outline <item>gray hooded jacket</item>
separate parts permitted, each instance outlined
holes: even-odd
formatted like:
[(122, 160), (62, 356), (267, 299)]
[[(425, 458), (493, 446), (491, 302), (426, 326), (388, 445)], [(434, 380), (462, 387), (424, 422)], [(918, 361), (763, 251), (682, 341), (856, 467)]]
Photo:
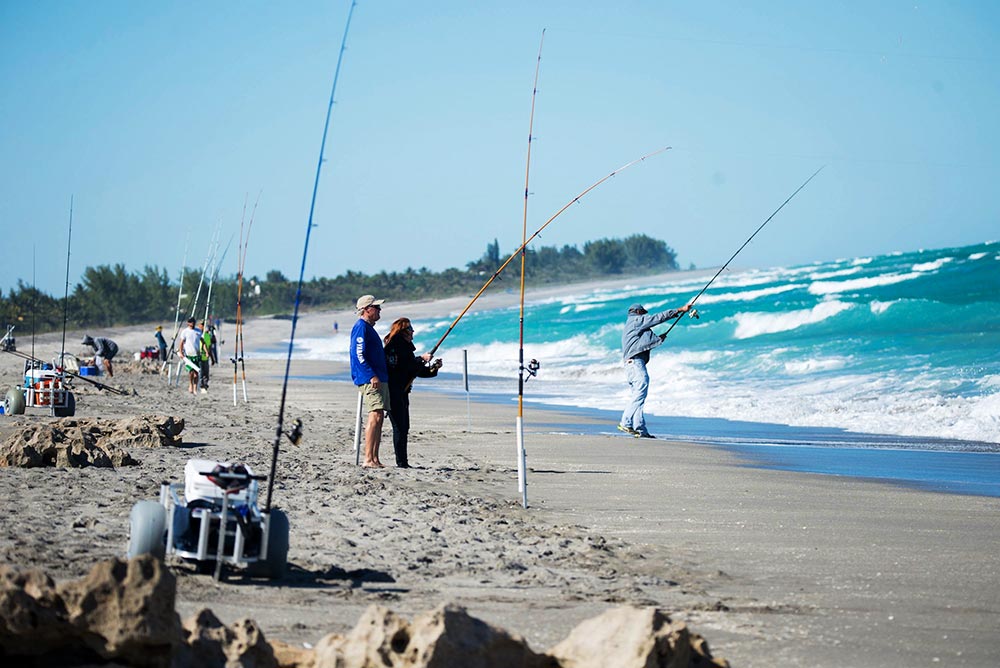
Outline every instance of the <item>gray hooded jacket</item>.
[(652, 327), (656, 326), (681, 314), (681, 310), (669, 310), (654, 314), (647, 313), (641, 315), (630, 311), (624, 327), (622, 338), (623, 360), (627, 361), (639, 354), (659, 346), (662, 342), (659, 336), (652, 331)]

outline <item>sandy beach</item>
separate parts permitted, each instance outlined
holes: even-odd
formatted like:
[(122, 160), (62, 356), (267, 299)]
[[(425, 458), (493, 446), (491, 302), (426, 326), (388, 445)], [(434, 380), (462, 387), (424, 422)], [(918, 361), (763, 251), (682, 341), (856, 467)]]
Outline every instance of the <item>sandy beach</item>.
[[(292, 530), (288, 577), (273, 584), (232, 574), (223, 585), (179, 562), (178, 609), (183, 617), (208, 606), (226, 623), (250, 616), (269, 638), (310, 645), (331, 631), (347, 631), (373, 601), (409, 617), (446, 601), (461, 603), (474, 615), (523, 636), (538, 652), (561, 640), (578, 623), (621, 603), (660, 606), (706, 638), (714, 654), (740, 666), (806, 665), (833, 666), (1000, 666), (1000, 499), (922, 492), (870, 481), (754, 469), (720, 449), (701, 445), (577, 433), (580, 417), (525, 407), (529, 508), (521, 508), (517, 485), (514, 425), (517, 405), (473, 404), (469, 422), (465, 401), (441, 396), (418, 384), (411, 401), (410, 470), (357, 468), (352, 448), (356, 392), (349, 383), (295, 378), (288, 388), (286, 420), (303, 419), (305, 437), (298, 448), (282, 441), (273, 502), (289, 514)], [(98, 560), (124, 555), (130, 506), (139, 499), (156, 499), (161, 480), (180, 478), (188, 458), (240, 461), (268, 472), (285, 362), (247, 358), (249, 403), (232, 406), (232, 365), (217, 366), (209, 394), (192, 396), (126, 360), (152, 341), (153, 325), (95, 332), (116, 339), (122, 350), (114, 379), (100, 379), (130, 392), (119, 397), (77, 382), (77, 416), (109, 418), (156, 414), (184, 417), (183, 447), (133, 451), (140, 465), (110, 469), (4, 468), (0, 475), (0, 563), (44, 569), (57, 578), (80, 577)], [(246, 325), (247, 347), (274, 345), (289, 336), (289, 320), (256, 319)], [(395, 317), (453, 313), (465, 299), (386, 306), (379, 332)], [(296, 336), (321, 336), (335, 319), (345, 329), (355, 316), (343, 312), (304, 314)], [(38, 408), (23, 416), (3, 416), (0, 441), (27, 423), (52, 420)], [(293, 377), (342, 373), (336, 363), (292, 361)], [(13, 387), (21, 370), (21, 359), (0, 354), (0, 382)], [(49, 360), (58, 353), (60, 333), (36, 339), (35, 355)], [(69, 332), (67, 351), (79, 354), (82, 332)], [(388, 421), (383, 440), (383, 462), (393, 461)], [(19, 350), (30, 350), (30, 337), (18, 331)]]

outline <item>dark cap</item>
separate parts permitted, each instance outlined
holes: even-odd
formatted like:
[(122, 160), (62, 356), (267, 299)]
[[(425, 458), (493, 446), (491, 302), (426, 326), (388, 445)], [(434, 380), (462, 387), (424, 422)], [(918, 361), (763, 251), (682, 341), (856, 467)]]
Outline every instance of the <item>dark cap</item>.
[(647, 310), (640, 304), (636, 303), (629, 306), (628, 311), (629, 314), (635, 313), (637, 314)]
[(196, 319), (193, 317), (191, 317), (187, 319), (187, 323), (191, 324), (195, 324), (196, 323)]

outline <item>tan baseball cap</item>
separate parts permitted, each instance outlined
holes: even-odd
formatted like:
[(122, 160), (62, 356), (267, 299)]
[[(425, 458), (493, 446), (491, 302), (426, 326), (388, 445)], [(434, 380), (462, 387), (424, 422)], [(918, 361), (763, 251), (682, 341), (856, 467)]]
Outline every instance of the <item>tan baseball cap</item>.
[(372, 295), (363, 295), (356, 301), (356, 310), (360, 311), (370, 306), (374, 306), (383, 304), (385, 300), (383, 299), (377, 299)]

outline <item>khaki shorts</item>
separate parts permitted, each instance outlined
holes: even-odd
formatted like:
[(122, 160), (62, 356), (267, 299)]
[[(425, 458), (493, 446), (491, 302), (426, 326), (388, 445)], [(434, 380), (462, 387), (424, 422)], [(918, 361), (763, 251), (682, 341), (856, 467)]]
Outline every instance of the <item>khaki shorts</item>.
[(368, 412), (379, 411), (387, 411), (389, 406), (389, 391), (387, 383), (382, 382), (377, 390), (370, 382), (358, 387), (363, 397), (364, 405)]

